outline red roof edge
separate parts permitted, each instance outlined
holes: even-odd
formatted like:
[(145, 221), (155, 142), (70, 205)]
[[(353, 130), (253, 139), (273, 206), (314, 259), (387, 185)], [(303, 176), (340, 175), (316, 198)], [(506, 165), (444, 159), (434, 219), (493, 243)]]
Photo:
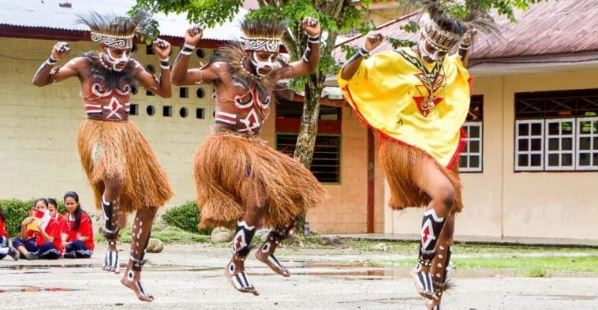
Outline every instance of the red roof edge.
[[(90, 31), (75, 30), (57, 29), (43, 27), (30, 27), (0, 24), (0, 37), (14, 38), (33, 39), (67, 41), (90, 41)], [(227, 41), (205, 39), (199, 42), (198, 48), (217, 48), (227, 44)], [(163, 39), (176, 46), (182, 46), (184, 43), (184, 38), (171, 36), (159, 36)]]

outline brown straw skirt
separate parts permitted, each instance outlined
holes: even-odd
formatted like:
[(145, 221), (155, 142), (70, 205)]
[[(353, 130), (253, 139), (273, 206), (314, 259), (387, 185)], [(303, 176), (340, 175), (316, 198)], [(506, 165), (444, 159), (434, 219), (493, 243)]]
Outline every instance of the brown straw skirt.
[(455, 190), (454, 212), (460, 212), (463, 207), (461, 192), (461, 185), (457, 169), (450, 170), (440, 164), (429, 155), (422, 150), (403, 143), (393, 141), (386, 139), (382, 139), (380, 145), (380, 161), (385, 173), (391, 191), (390, 206), (394, 209), (402, 209), (410, 207), (420, 207), (428, 204), (431, 200), (429, 196), (417, 187), (415, 180), (421, 162), (425, 159), (431, 159), (442, 173), (447, 177), (452, 184)]
[(255, 204), (259, 195), (265, 201), (257, 203), (265, 208), (260, 227), (277, 227), (290, 224), (297, 216), (318, 205), (326, 198), (325, 190), (309, 170), (296, 160), (267, 146), (265, 142), (257, 137), (240, 135), (233, 133), (221, 132), (208, 137), (199, 147), (194, 159), (194, 174), (196, 185), (198, 206), (201, 211), (201, 227), (227, 226), (242, 218), (249, 203)]
[(78, 137), (78, 148), (82, 165), (94, 191), (96, 207), (100, 208), (104, 189), (103, 180), (117, 180), (122, 182), (123, 187), (120, 199), (120, 209), (127, 212), (147, 207), (161, 207), (174, 195), (166, 175), (159, 163), (150, 145), (133, 122), (118, 122), (91, 120), (83, 120), (80, 127)]

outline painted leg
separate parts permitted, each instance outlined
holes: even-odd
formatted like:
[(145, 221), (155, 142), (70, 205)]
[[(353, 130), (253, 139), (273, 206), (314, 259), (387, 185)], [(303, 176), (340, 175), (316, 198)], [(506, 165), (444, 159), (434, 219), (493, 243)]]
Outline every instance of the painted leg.
[(153, 223), (157, 210), (154, 206), (137, 210), (132, 230), (132, 240), (130, 257), (125, 274), (121, 280), (122, 284), (132, 290), (133, 290), (139, 300), (148, 302), (152, 302), (154, 299), (153, 295), (147, 293), (144, 289), (141, 282), (141, 272), (145, 261), (144, 257), (150, 236)]
[(103, 217), (102, 228), (103, 234), (107, 242), (107, 250), (104, 258), (103, 269), (107, 271), (119, 274), (120, 270), (119, 255), (117, 246), (117, 242), (119, 235), (120, 226), (119, 225), (120, 207), (119, 198), (123, 187), (119, 181), (111, 180), (104, 180), (104, 194), (102, 198), (102, 211)]
[(274, 253), (279, 244), (291, 234), (295, 223), (291, 223), (291, 224), (285, 227), (279, 228), (274, 229), (268, 234), (267, 239), (260, 247), (260, 249), (256, 251), (256, 258), (267, 265), (275, 272), (285, 277), (289, 277), (290, 273), (280, 262), (274, 255)]
[(120, 273), (119, 255), (117, 246), (117, 242), (119, 235), (119, 227), (118, 223), (119, 211), (119, 200), (109, 201), (103, 198), (102, 208), (104, 219), (102, 228), (104, 236), (107, 241), (107, 250), (104, 259), (103, 269), (110, 272), (114, 272), (116, 275)]
[(252, 239), (255, 233), (255, 226), (249, 226), (246, 221), (242, 220), (237, 223), (236, 233), (233, 242), (233, 255), (224, 272), (225, 276), (238, 291), (246, 293), (251, 293), (255, 295), (259, 295), (252, 283), (249, 280), (245, 271), (245, 265), (244, 267), (245, 260), (249, 253), (250, 249), (249, 247)]
[(421, 296), (427, 299), (436, 300), (437, 298), (434, 294), (434, 289), (431, 271), (432, 264), (435, 254), (435, 249), (437, 242), (438, 236), (440, 236), (444, 222), (444, 218), (439, 218), (434, 209), (429, 209), (424, 214), (421, 231), (420, 247), (418, 261), (415, 269), (411, 273), (411, 277), (415, 284), (416, 290)]
[(265, 210), (265, 195), (256, 187), (253, 197), (248, 200), (248, 204), (243, 218), (237, 222), (236, 232), (232, 244), (233, 255), (230, 261), (225, 268), (224, 275), (238, 291), (245, 293), (251, 293), (257, 296), (259, 294), (253, 285), (249, 280), (245, 271), (245, 261), (250, 251), (250, 245), (255, 232), (256, 226), (260, 223)]
[(437, 298), (436, 300), (428, 302), (427, 307), (433, 310), (440, 310), (441, 301), (444, 293), (450, 286), (447, 275), (448, 273), (448, 268), (450, 264), (451, 252), (451, 246), (453, 243), (453, 238), (455, 215), (451, 214), (447, 219), (447, 223), (444, 227), (439, 238), (436, 248), (436, 255), (432, 262), (431, 270), (433, 281), (434, 293)]
[(411, 273), (417, 292), (423, 297), (435, 303), (439, 301), (438, 296), (434, 294), (435, 290), (432, 275), (432, 264), (437, 252), (437, 244), (445, 225), (445, 218), (449, 216), (455, 200), (455, 189), (450, 181), (435, 164), (431, 158), (423, 161), (418, 168), (419, 172), (416, 179), (416, 185), (430, 197), (430, 201), (423, 217), (421, 231), (420, 248), (417, 266)]

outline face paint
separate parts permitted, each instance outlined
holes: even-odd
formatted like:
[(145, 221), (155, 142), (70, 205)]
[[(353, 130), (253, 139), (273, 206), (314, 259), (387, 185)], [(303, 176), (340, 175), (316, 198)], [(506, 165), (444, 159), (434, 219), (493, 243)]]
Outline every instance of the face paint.
[(426, 61), (431, 60), (431, 62), (435, 62), (440, 60), (444, 58), (448, 52), (448, 51), (436, 48), (422, 39), (422, 40), (419, 41), (418, 48), (420, 52), (421, 57)]
[(112, 54), (110, 50), (111, 49), (105, 49), (107, 50), (106, 57), (106, 61), (111, 65), (113, 70), (119, 72), (123, 70), (128, 62), (129, 62), (131, 56), (131, 52), (129, 51), (123, 51), (123, 55), (119, 58), (115, 58)]
[(257, 52), (253, 51), (251, 57), (251, 62), (254, 67), (257, 74), (257, 75), (261, 76), (265, 76), (269, 74), (271, 72), (274, 65), (274, 61), (275, 61), (277, 57), (277, 53), (269, 53), (266, 59), (267, 60), (260, 60), (257, 55)]

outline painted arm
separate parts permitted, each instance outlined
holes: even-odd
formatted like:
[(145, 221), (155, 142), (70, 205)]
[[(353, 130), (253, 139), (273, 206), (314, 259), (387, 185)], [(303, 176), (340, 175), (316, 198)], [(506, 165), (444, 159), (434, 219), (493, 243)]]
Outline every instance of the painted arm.
[(377, 33), (370, 33), (366, 38), (364, 46), (360, 48), (358, 52), (352, 57), (349, 60), (343, 67), (341, 70), (341, 78), (345, 80), (350, 80), (354, 75), (360, 67), (361, 63), (365, 57), (369, 56), (369, 52), (379, 46), (382, 42), (384, 38), (381, 34)]
[(305, 18), (302, 23), (302, 26), (304, 31), (308, 37), (308, 45), (300, 61), (298, 61), (291, 63), (287, 66), (280, 68), (279, 77), (281, 79), (286, 79), (309, 75), (314, 73), (318, 65), (320, 57), (320, 50), (321, 28), (318, 20), (311, 18)]
[(172, 88), (170, 78), (171, 77), (169, 63), (169, 56), (171, 49), (171, 45), (166, 41), (158, 39), (153, 42), (153, 47), (160, 60), (161, 73), (159, 79), (156, 78), (142, 66), (138, 64), (135, 76), (136, 80), (144, 87), (159, 96), (165, 98), (170, 98), (172, 95)]
[(173, 65), (173, 70), (171, 80), (174, 85), (186, 85), (201, 84), (207, 82), (212, 82), (218, 80), (219, 77), (216, 69), (210, 64), (197, 69), (188, 69), (190, 56), (192, 55), (193, 51), (203, 36), (203, 30), (197, 26), (188, 29), (185, 33), (185, 42), (183, 48), (177, 56)]
[(79, 57), (73, 59), (61, 67), (55, 67), (55, 65), (59, 59), (70, 52), (70, 48), (67, 42), (57, 42), (52, 49), (51, 55), (38, 69), (33, 78), (32, 82), (35, 86), (42, 87), (75, 76), (79, 76), (80, 68), (84, 65), (85, 61), (83, 58)]

